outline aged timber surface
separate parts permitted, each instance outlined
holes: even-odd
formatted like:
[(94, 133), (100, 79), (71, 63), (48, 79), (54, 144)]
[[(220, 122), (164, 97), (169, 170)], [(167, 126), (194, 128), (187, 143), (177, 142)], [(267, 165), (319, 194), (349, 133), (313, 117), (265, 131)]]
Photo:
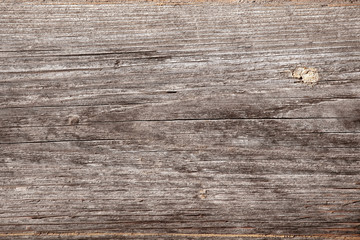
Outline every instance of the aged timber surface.
[[(65, 3), (50, 1), (1, 1), (0, 11), (0, 239), (290, 239), (360, 239), (360, 6), (353, 4), (260, 4), (224, 3), (172, 4), (137, 2)], [(317, 68), (320, 75), (319, 83), (311, 87), (291, 77), (290, 73), (298, 66)]]

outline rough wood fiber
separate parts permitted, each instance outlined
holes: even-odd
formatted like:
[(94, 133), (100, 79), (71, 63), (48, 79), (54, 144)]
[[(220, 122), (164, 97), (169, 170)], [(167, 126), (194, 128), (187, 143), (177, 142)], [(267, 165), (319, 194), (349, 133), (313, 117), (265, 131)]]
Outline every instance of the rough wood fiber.
[[(80, 5), (47, 1), (42, 4), (38, 2), (0, 3), (0, 239), (282, 239), (360, 239), (360, 148), (360, 8), (356, 6), (338, 6), (285, 4), (280, 6), (214, 3), (191, 5), (160, 5), (145, 3), (128, 3)], [(317, 68), (321, 80), (313, 87), (298, 83), (288, 75), (297, 66)]]

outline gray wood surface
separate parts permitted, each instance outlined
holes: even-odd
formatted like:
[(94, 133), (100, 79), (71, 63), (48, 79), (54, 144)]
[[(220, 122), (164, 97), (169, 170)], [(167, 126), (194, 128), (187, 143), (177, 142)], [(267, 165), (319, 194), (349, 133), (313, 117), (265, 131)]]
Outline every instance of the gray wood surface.
[[(19, 2), (3, 1), (0, 8), (0, 239), (300, 239), (360, 239), (360, 22), (360, 7), (352, 4), (241, 4), (231, 3), (167, 4), (136, 2), (100, 4), (65, 3), (51, 1)], [(311, 87), (292, 77), (290, 72), (299, 66), (316, 68), (321, 80)]]

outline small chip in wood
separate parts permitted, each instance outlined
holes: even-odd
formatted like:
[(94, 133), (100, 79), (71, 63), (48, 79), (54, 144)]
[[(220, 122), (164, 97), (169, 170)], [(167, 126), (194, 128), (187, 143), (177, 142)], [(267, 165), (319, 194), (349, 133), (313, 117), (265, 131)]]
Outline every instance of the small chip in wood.
[(315, 85), (319, 80), (319, 74), (316, 68), (306, 67), (296, 67), (294, 71), (292, 72), (292, 76), (301, 80), (301, 82), (302, 82), (308, 85)]
[(203, 200), (207, 198), (207, 190), (203, 189), (199, 191), (199, 193), (198, 197)]

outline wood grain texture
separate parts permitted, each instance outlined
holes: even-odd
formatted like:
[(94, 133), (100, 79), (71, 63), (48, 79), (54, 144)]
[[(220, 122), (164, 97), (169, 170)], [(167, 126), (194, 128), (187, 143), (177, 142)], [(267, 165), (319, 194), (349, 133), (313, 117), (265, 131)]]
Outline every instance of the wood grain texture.
[[(12, 3), (3, 1), (0, 8), (0, 239), (290, 239), (360, 239), (360, 8), (356, 6), (331, 6), (320, 4), (286, 4), (282, 5), (213, 3), (184, 5), (178, 4), (161, 5), (143, 2), (100, 4), (73, 4), (49, 1)], [(321, 80), (313, 87), (298, 82), (288, 75), (297, 65), (318, 68)]]

